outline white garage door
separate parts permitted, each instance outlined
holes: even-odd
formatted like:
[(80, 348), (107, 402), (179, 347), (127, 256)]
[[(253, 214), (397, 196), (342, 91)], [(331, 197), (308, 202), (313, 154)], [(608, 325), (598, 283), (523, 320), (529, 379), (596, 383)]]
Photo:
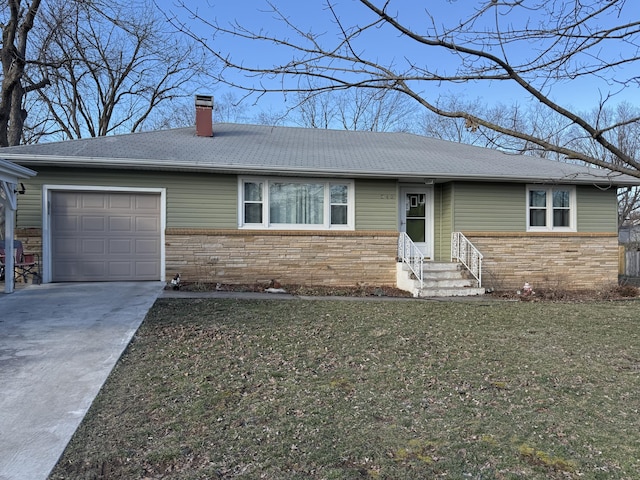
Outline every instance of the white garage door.
[(148, 193), (56, 191), (51, 196), (52, 281), (56, 282), (73, 281), (109, 281), (160, 280), (161, 246), (160, 195)]

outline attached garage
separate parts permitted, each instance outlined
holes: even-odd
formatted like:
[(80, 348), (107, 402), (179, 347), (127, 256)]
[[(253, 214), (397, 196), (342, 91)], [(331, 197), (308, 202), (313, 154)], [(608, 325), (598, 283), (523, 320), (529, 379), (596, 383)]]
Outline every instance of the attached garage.
[(161, 280), (162, 256), (162, 203), (161, 194), (157, 192), (123, 191), (87, 191), (75, 190), (51, 190), (49, 195), (50, 249), (51, 280), (55, 282), (80, 281), (142, 281)]

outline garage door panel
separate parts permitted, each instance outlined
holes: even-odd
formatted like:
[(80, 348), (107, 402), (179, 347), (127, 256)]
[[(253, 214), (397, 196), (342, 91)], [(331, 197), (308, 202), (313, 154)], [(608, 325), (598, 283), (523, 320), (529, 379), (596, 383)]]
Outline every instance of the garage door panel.
[(113, 281), (136, 280), (159, 280), (161, 249), (160, 194), (114, 192), (53, 192), (51, 225), (52, 235), (52, 281)]
[(62, 260), (53, 262), (53, 267), (63, 278), (57, 281), (101, 281), (105, 274), (105, 264), (101, 261), (80, 261), (70, 262)]
[[(54, 260), (52, 263), (52, 267), (54, 271), (58, 273), (62, 278), (67, 279), (71, 279), (76, 278), (80, 269), (80, 265), (76, 264), (71, 264), (66, 262), (62, 260)], [(70, 280), (60, 280), (63, 281), (72, 281)]]
[(81, 209), (92, 210), (103, 210), (107, 207), (107, 203), (108, 197), (101, 195), (93, 195), (89, 194), (87, 195), (82, 195), (79, 203)]
[(136, 255), (143, 255), (155, 257), (160, 254), (160, 242), (154, 239), (135, 239), (134, 247), (134, 251)]
[(85, 232), (102, 233), (106, 232), (106, 226), (105, 217), (99, 216), (91, 215), (93, 216), (82, 216), (80, 223), (80, 229), (77, 233)]
[(130, 278), (132, 275), (132, 262), (116, 261), (110, 261), (106, 262), (109, 272), (109, 276), (115, 278)]
[(152, 261), (135, 261), (135, 275), (145, 277), (152, 276), (157, 274), (157, 270), (156, 263)]
[(131, 210), (135, 207), (134, 200), (135, 196), (129, 194), (123, 195), (120, 194), (116, 195), (109, 195), (108, 200), (108, 205), (110, 209), (116, 209)]
[(133, 239), (124, 239), (119, 238), (115, 239), (109, 239), (108, 244), (108, 254), (124, 254), (128, 255), (132, 253), (132, 247)]
[(57, 232), (62, 233), (77, 233), (79, 224), (79, 218), (74, 215), (72, 216), (65, 216), (67, 217), (60, 216), (53, 218), (52, 221), (56, 227)]
[(91, 238), (89, 239), (85, 238), (80, 242), (81, 248), (76, 254), (77, 258), (85, 258), (98, 255), (101, 256), (107, 254), (106, 247), (106, 240), (99, 238)]
[(127, 216), (109, 216), (109, 232), (122, 232), (133, 233), (132, 227), (134, 224), (131, 217)]
[(146, 196), (135, 196), (135, 208), (140, 211), (148, 210), (152, 212), (160, 211), (160, 200), (159, 196), (148, 195)]
[(76, 209), (81, 207), (82, 198), (77, 196), (74, 192), (56, 192), (56, 204), (59, 208), (63, 209), (70, 208)]
[(58, 238), (53, 240), (52, 247), (53, 251), (57, 253), (54, 259), (58, 259), (62, 256), (76, 256), (80, 251), (79, 241), (75, 239), (71, 238)]
[(135, 232), (155, 232), (159, 230), (159, 217), (143, 216), (137, 216), (135, 219)]

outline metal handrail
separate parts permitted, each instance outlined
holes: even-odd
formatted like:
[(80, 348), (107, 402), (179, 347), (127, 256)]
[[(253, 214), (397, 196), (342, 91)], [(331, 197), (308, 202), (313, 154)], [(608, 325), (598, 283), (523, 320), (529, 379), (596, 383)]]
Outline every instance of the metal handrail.
[(404, 263), (409, 266), (410, 269), (420, 282), (420, 288), (424, 286), (423, 279), (424, 275), (423, 274), (424, 254), (422, 252), (405, 232), (401, 232), (398, 238), (398, 258)]
[(481, 288), (482, 284), (482, 264), (483, 256), (475, 246), (460, 232), (452, 232), (452, 261), (460, 261), (478, 281), (478, 287)]

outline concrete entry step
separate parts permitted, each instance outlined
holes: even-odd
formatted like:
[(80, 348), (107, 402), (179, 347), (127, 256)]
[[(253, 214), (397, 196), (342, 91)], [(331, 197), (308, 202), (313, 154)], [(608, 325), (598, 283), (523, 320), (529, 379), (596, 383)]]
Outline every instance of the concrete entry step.
[(446, 297), (469, 296), (483, 295), (486, 291), (482, 288), (477, 287), (477, 282), (460, 263), (450, 262), (425, 262), (423, 266), (423, 281), (422, 286), (411, 271), (408, 266), (402, 263), (398, 263), (397, 270), (397, 284), (398, 288), (411, 292), (414, 297)]
[(433, 297), (448, 297), (471, 296), (484, 295), (486, 289), (473, 287), (465, 288), (446, 288), (442, 287), (440, 288), (426, 288), (418, 289), (414, 297), (422, 298)]

